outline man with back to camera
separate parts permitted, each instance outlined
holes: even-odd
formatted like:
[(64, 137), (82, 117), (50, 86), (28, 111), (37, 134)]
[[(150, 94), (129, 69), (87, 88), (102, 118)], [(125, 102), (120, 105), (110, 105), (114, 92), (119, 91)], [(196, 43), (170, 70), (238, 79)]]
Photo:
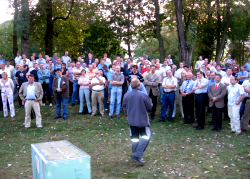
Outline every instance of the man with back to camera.
[[(151, 132), (149, 118), (147, 111), (152, 109), (152, 104), (151, 100), (147, 94), (143, 92), (140, 91), (140, 82), (137, 78), (131, 80), (131, 85), (133, 89), (132, 91), (128, 92), (124, 95), (123, 104), (122, 106), (126, 115), (128, 118), (128, 122), (130, 127), (130, 131), (132, 146), (132, 150), (133, 154), (130, 158), (141, 165), (145, 165), (145, 162), (141, 161), (142, 156), (144, 151), (145, 151), (151, 137)], [(139, 140), (139, 136), (141, 136), (141, 140)]]

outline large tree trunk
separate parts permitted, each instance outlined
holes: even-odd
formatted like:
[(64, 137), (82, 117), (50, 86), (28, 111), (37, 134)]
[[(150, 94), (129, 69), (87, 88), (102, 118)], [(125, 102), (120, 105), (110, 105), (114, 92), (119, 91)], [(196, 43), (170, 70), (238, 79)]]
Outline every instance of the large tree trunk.
[(14, 10), (15, 8), (14, 14), (13, 29), (13, 55), (14, 59), (17, 54), (18, 49), (17, 40), (17, 25), (18, 9), (17, 0), (14, 0)]
[(231, 17), (230, 14), (230, 7), (229, 0), (226, 0), (226, 15), (224, 21), (224, 27), (222, 33), (221, 30), (221, 14), (219, 12), (219, 6), (220, 8), (219, 0), (216, 0), (217, 12), (217, 18), (218, 22), (217, 27), (217, 37), (216, 54), (216, 61), (218, 64), (221, 58), (222, 52), (224, 48), (227, 32), (229, 25), (229, 21)]
[(30, 56), (29, 47), (29, 43), (30, 27), (30, 18), (29, 5), (28, 0), (21, 0), (22, 10), (22, 11), (21, 15), (23, 20), (22, 21), (23, 28), (22, 26), (21, 42), (22, 54), (25, 54), (27, 57), (28, 59)]
[(165, 55), (164, 46), (163, 39), (161, 35), (161, 27), (160, 23), (159, 8), (159, 4), (158, 0), (154, 0), (155, 11), (156, 25), (156, 33), (159, 44), (160, 57), (160, 61), (163, 63), (165, 59)]
[(51, 56), (53, 56), (53, 29), (54, 23), (52, 19), (52, 0), (47, 0), (45, 1), (46, 13), (46, 18), (47, 24), (45, 38), (44, 37), (45, 43), (45, 54)]

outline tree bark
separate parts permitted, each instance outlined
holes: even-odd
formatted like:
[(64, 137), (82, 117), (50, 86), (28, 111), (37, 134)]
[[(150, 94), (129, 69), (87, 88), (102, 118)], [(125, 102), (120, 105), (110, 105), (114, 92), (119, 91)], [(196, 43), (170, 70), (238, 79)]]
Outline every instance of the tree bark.
[(158, 0), (154, 0), (155, 11), (156, 25), (156, 33), (159, 45), (160, 57), (160, 61), (163, 63), (165, 59), (165, 55), (164, 46), (163, 39), (161, 35), (161, 28), (160, 21), (159, 8), (159, 4)]
[(53, 31), (54, 23), (52, 19), (52, 0), (46, 0), (45, 3), (46, 18), (47, 24), (45, 38), (44, 36), (45, 44), (45, 54), (51, 56), (53, 56)]
[(17, 0), (14, 0), (14, 5), (13, 3), (14, 7), (15, 10), (14, 13), (13, 30), (13, 57), (15, 58), (17, 54), (18, 49), (17, 40), (17, 25), (18, 9)]
[(30, 27), (30, 18), (29, 5), (28, 0), (21, 0), (22, 10), (21, 14), (22, 18), (22, 22), (23, 28), (22, 26), (21, 42), (22, 54), (25, 54), (27, 57), (28, 58), (30, 57), (29, 46)]
[(216, 53), (216, 61), (218, 64), (221, 58), (222, 52), (224, 48), (227, 32), (229, 25), (229, 21), (231, 17), (230, 12), (230, 7), (229, 0), (227, 0), (225, 1), (227, 5), (226, 6), (226, 16), (224, 20), (224, 27), (222, 33), (221, 30), (221, 14), (219, 12), (219, 6), (220, 8), (219, 0), (216, 0), (217, 12), (217, 18), (218, 22), (217, 27), (217, 36)]

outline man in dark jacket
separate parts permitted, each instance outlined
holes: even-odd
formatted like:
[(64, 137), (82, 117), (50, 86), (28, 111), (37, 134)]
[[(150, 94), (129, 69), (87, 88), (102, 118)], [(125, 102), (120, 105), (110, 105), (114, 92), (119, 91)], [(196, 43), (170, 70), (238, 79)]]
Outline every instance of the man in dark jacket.
[[(140, 82), (138, 79), (134, 79), (131, 81), (131, 85), (133, 89), (133, 90), (129, 92), (124, 95), (123, 103), (123, 107), (124, 111), (128, 118), (128, 122), (130, 127), (130, 131), (132, 144), (132, 150), (133, 154), (131, 158), (131, 159), (140, 164), (142, 165), (146, 164), (141, 160), (141, 158), (148, 144), (151, 137), (151, 134), (149, 118), (148, 113), (147, 111), (152, 109), (152, 102), (148, 95), (145, 93), (140, 91)], [(140, 134), (141, 136), (141, 142), (139, 139)]]

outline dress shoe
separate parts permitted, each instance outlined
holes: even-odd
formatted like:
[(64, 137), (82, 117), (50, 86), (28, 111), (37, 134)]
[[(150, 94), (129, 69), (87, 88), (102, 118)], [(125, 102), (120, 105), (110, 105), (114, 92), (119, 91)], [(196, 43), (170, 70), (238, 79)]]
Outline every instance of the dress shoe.
[(72, 106), (76, 105), (72, 103), (71, 106)]
[(24, 127), (23, 129), (26, 130), (24, 129), (28, 129), (28, 127)]
[(185, 121), (183, 124), (187, 124), (189, 123)]
[(229, 131), (231, 133), (235, 133), (235, 131), (231, 131), (233, 130)]
[(42, 129), (42, 127), (37, 127), (38, 129)]
[(62, 116), (58, 116), (54, 117), (54, 119), (62, 118), (60, 117)]
[(217, 132), (220, 132), (221, 130), (222, 129), (217, 129)]
[(193, 128), (198, 128), (200, 126), (196, 125), (198, 126), (194, 126)]
[(67, 120), (67, 117), (63, 117), (64, 120)]
[(116, 115), (117, 118), (120, 118), (120, 115)]
[(79, 112), (78, 114), (83, 114), (83, 112)]
[(145, 165), (145, 162), (141, 161), (140, 158), (133, 156), (131, 156), (131, 159), (141, 165)]
[(151, 116), (150, 119), (153, 120), (154, 120), (154, 116)]
[(165, 122), (165, 120), (159, 120), (156, 122)]
[(242, 128), (240, 129), (243, 131), (248, 131)]
[(212, 130), (213, 131), (218, 129), (216, 128), (214, 128), (210, 130)]
[(21, 108), (22, 106), (23, 105), (19, 105), (18, 108)]
[(212, 124), (212, 121), (208, 121), (209, 124)]
[(204, 129), (204, 127), (199, 127), (195, 130), (200, 130)]
[(235, 135), (237, 136), (241, 134), (241, 133), (236, 132)]
[(109, 119), (113, 118), (113, 116), (108, 116), (107, 119)]

